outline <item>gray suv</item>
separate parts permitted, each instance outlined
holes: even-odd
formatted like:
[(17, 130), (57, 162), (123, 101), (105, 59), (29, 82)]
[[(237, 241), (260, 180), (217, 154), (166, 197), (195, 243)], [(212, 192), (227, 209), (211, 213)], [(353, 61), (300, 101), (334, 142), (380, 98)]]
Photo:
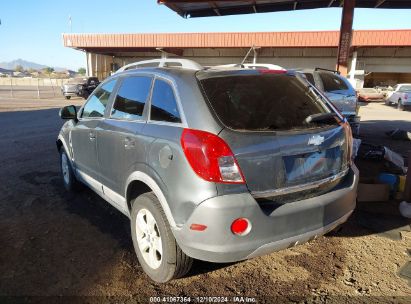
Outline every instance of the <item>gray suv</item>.
[(113, 75), (101, 83), (79, 110), (72, 106), (61, 108), (60, 117), (68, 121), (63, 125), (57, 140), (65, 189), (72, 191), (78, 189), (79, 182), (88, 186), (130, 219), (133, 243), (139, 262), (146, 273), (155, 281), (162, 282), (183, 276), (188, 272), (194, 259), (220, 263), (249, 259), (306, 242), (326, 233), (346, 221), (355, 208), (358, 171), (351, 161), (352, 137), (348, 123), (323, 96), (298, 73), (282, 70), (265, 70), (241, 68), (204, 68), (191, 61), (181, 59), (172, 61), (156, 60), (151, 61), (155, 67), (147, 67), (148, 63), (136, 64)]
[(360, 118), (358, 114), (359, 107), (356, 92), (348, 80), (348, 79), (342, 76), (336, 71), (319, 68), (309, 69), (298, 70), (306, 76), (307, 80), (321, 90), (341, 113), (345, 116), (352, 129), (354, 136), (358, 136), (360, 131)]

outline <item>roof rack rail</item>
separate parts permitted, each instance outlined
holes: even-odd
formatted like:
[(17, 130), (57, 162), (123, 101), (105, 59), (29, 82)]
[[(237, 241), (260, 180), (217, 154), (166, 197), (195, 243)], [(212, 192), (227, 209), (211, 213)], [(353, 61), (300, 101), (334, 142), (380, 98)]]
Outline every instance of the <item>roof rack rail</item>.
[(316, 71), (319, 70), (332, 72), (336, 74), (340, 74), (340, 72), (336, 70), (327, 69), (323, 68), (316, 67), (314, 70)]
[(223, 64), (223, 65), (207, 66), (208, 69), (222, 69), (239, 68), (243, 68), (245, 67), (241, 64)]
[(256, 64), (248, 63), (245, 63), (241, 64), (228, 64), (212, 66), (207, 67), (205, 68), (212, 69), (229, 69), (233, 68), (244, 69), (263, 69), (278, 70), (282, 70), (286, 71), (286, 69), (280, 66), (272, 64), (264, 63), (254, 63)]
[(259, 69), (263, 68), (273, 70), (285, 70), (283, 71), (287, 70), (281, 66), (273, 64), (265, 63), (248, 63), (242, 65), (246, 68), (253, 69)]
[(131, 63), (124, 66), (117, 70), (115, 73), (117, 73), (128, 70), (133, 69), (145, 67), (165, 67), (170, 66), (168, 65), (172, 63), (177, 64), (175, 63), (180, 64), (183, 69), (201, 70), (204, 68), (200, 64), (194, 61), (187, 59), (176, 59), (171, 58), (167, 59), (157, 59), (147, 60), (136, 62)]

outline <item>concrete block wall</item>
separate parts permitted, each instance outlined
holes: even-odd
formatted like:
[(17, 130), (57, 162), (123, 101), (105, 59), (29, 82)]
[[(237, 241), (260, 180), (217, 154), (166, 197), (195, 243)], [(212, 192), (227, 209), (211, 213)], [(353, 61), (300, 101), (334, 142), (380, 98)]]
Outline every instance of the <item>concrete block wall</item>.
[[(320, 67), (328, 69), (335, 69), (336, 58), (337, 54), (337, 48), (263, 48), (258, 50), (257, 62), (277, 64), (286, 68), (309, 68)], [(368, 72), (380, 72), (411, 73), (411, 48), (380, 48), (371, 47), (357, 49), (357, 70), (364, 70)], [(134, 52), (120, 52), (113, 56), (94, 54), (88, 53), (89, 73), (103, 79), (111, 74), (110, 63), (117, 63), (119, 67), (132, 62), (157, 58), (161, 58), (161, 53), (156, 51), (148, 52)], [(209, 66), (227, 64), (240, 63), (250, 48), (192, 48), (190, 49), (184, 49), (182, 57), (196, 61), (204, 66)], [(252, 62), (253, 58), (253, 52), (251, 52), (246, 62)], [(179, 57), (177, 56), (169, 53), (169, 57)]]

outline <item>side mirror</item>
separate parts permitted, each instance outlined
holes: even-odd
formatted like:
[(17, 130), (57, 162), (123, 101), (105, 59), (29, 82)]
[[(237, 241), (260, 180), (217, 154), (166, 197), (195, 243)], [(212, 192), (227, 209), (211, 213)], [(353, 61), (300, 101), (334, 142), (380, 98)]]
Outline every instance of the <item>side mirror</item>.
[(68, 105), (70, 106), (66, 106), (60, 109), (59, 116), (64, 120), (69, 120), (73, 119), (73, 120), (77, 121), (77, 108), (73, 105)]

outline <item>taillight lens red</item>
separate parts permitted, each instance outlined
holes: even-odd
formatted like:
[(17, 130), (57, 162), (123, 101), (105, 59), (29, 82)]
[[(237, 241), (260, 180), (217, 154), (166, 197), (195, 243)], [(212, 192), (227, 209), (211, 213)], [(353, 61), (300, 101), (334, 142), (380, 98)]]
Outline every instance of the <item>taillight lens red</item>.
[(184, 129), (181, 138), (181, 146), (188, 161), (193, 170), (203, 179), (209, 181), (223, 183), (235, 183), (244, 184), (245, 180), (236, 160), (229, 146), (218, 136), (208, 132), (190, 129)]
[(409, 99), (408, 98), (408, 94), (405, 94), (404, 97), (405, 100)]

